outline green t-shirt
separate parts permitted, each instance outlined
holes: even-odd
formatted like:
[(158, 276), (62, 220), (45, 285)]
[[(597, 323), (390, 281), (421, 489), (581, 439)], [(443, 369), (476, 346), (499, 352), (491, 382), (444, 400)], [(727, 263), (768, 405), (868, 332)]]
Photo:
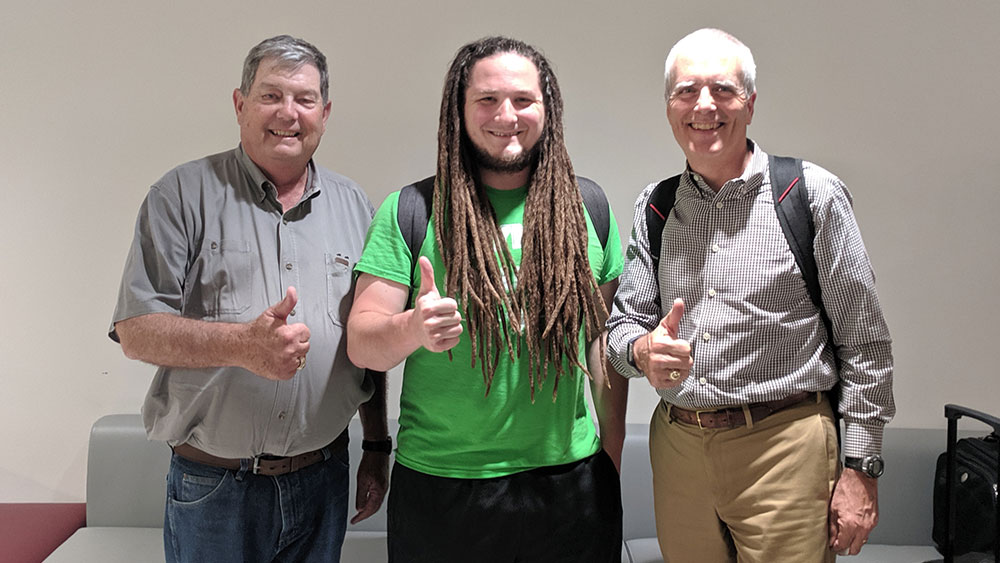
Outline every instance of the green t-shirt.
[[(554, 402), (551, 394), (556, 375), (552, 369), (540, 389), (536, 387), (535, 402), (531, 402), (528, 376), (528, 352), (522, 344), (522, 356), (512, 363), (505, 352), (501, 354), (489, 395), (485, 395), (485, 385), (480, 365), (471, 368), (471, 349), (468, 328), (463, 319), (464, 333), (452, 352), (453, 362), (446, 353), (433, 353), (421, 347), (406, 359), (402, 384), (396, 460), (408, 468), (438, 476), (458, 478), (493, 478), (539, 467), (568, 463), (594, 454), (600, 446), (584, 395), (587, 376), (580, 370), (567, 367)], [(355, 270), (400, 283), (419, 287), (420, 273), (399, 230), (397, 210), (399, 191), (384, 200), (370, 227), (362, 256)], [(505, 191), (486, 188), (515, 263), (520, 264), (522, 221), (527, 188)], [(589, 264), (600, 286), (617, 278), (623, 270), (620, 236), (612, 213), (606, 249), (602, 245), (587, 214)], [(431, 220), (419, 254), (427, 256), (433, 265), (438, 289), (443, 291), (445, 274), (440, 254), (435, 247), (433, 224)], [(580, 360), (586, 359), (586, 343), (581, 329)]]

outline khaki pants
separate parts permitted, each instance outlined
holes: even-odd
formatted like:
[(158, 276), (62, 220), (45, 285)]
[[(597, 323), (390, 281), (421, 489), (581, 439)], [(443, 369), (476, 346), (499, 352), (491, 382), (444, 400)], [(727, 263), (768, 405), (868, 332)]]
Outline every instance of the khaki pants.
[(665, 402), (658, 405), (651, 420), (650, 443), (657, 536), (665, 563), (703, 563), (726, 562), (792, 563), (833, 562), (836, 556), (828, 547), (828, 507), (839, 466), (838, 444), (830, 405), (825, 398), (820, 402), (806, 401), (772, 415), (750, 426), (731, 429), (703, 429), (676, 421), (670, 423)]

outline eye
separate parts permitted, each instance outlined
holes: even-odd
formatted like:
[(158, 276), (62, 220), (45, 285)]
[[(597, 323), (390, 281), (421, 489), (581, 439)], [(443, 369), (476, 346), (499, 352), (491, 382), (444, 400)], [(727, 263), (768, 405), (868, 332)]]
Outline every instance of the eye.
[(672, 98), (685, 99), (689, 99), (696, 94), (696, 89), (692, 86), (683, 86), (674, 90), (672, 94)]
[(713, 89), (713, 93), (720, 96), (731, 97), (736, 95), (736, 90), (733, 86), (729, 85), (716, 85)]
[(278, 95), (274, 93), (269, 92), (261, 95), (261, 99), (267, 102), (270, 102), (275, 101), (278, 99)]

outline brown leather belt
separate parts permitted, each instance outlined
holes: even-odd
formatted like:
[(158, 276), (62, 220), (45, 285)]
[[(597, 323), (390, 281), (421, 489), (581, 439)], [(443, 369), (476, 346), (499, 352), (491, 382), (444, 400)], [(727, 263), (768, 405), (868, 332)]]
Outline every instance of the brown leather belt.
[(753, 422), (759, 421), (779, 411), (813, 398), (819, 401), (822, 396), (822, 392), (800, 392), (778, 400), (753, 403), (745, 406), (719, 409), (699, 410), (690, 410), (681, 408), (674, 405), (666, 405), (670, 421), (678, 421), (705, 429), (734, 428), (747, 425), (747, 413)]
[(182, 444), (173, 447), (173, 452), (177, 455), (188, 460), (210, 466), (236, 471), (240, 470), (244, 461), (253, 474), (268, 476), (277, 476), (294, 472), (323, 460), (347, 447), (349, 439), (346, 429), (335, 440), (323, 448), (290, 457), (283, 457), (267, 455), (262, 455), (244, 460), (218, 457), (203, 451), (188, 444)]

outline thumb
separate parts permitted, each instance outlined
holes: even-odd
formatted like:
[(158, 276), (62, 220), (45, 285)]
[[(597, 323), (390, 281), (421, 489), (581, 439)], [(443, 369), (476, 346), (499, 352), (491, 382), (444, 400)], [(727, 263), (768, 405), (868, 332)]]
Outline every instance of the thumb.
[(429, 294), (433, 297), (440, 297), (440, 294), (436, 287), (433, 267), (427, 257), (421, 256), (418, 261), (421, 275), (421, 280), (418, 297)]
[(680, 320), (684, 312), (684, 303), (682, 299), (678, 298), (673, 303), (671, 309), (666, 316), (663, 317), (660, 324), (667, 331), (669, 336), (674, 339), (678, 339)]
[(294, 287), (289, 286), (286, 291), (286, 295), (282, 300), (271, 307), (272, 312), (275, 317), (284, 320), (288, 317), (291, 312), (295, 307), (297, 303), (297, 293)]

